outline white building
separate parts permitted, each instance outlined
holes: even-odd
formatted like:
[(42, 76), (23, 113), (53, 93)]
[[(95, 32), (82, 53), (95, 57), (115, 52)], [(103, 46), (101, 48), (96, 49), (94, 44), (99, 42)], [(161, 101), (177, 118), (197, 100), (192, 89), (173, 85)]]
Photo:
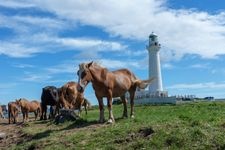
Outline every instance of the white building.
[(163, 86), (162, 79), (160, 61), (160, 49), (161, 47), (158, 41), (158, 36), (154, 33), (152, 32), (149, 36), (149, 45), (146, 46), (147, 51), (148, 49), (149, 57), (149, 79), (153, 77), (155, 78), (154, 80), (149, 86), (148, 90), (142, 90), (136, 91), (135, 98), (135, 103), (140, 103), (138, 104), (145, 103), (176, 103), (176, 97), (168, 97), (168, 92), (163, 90)]
[(153, 33), (149, 35), (149, 45), (146, 46), (147, 51), (148, 49), (149, 59), (149, 79), (153, 77), (156, 79), (151, 83), (151, 86), (149, 86), (149, 92), (153, 93), (159, 91), (163, 91), (162, 80), (161, 72), (160, 61), (160, 54), (159, 56), (160, 45), (158, 41), (158, 38), (156, 34)]

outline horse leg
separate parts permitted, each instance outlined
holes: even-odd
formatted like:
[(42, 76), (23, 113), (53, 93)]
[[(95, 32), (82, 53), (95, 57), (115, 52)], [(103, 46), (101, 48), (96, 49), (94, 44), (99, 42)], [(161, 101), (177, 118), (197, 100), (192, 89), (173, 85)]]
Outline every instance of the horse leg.
[(49, 111), (48, 119), (51, 119), (52, 118), (53, 110), (53, 106), (50, 106)]
[(17, 123), (16, 122), (16, 117), (14, 113), (13, 120), (13, 124)]
[(23, 116), (23, 124), (25, 121), (25, 112), (24, 111), (22, 112)]
[(126, 118), (128, 117), (127, 110), (127, 101), (125, 97), (125, 95), (124, 95), (120, 97), (122, 101), (124, 108), (123, 112), (123, 116), (121, 117)]
[(47, 113), (46, 115), (47, 111), (47, 105), (45, 105), (43, 110), (44, 114), (44, 120), (47, 120)]
[(13, 114), (13, 124), (17, 123), (16, 122), (16, 112), (14, 110), (12, 116)]
[(130, 99), (131, 111), (131, 115), (130, 113), (131, 118), (134, 118), (134, 100), (135, 92), (136, 88), (133, 88), (129, 91), (130, 95)]
[(38, 114), (38, 110), (36, 110), (35, 112), (34, 110), (35, 120), (36, 121)]
[(43, 103), (41, 103), (41, 113), (40, 120), (43, 120), (43, 114), (44, 110)]
[(11, 115), (10, 111), (12, 110), (8, 110), (8, 121), (10, 125), (11, 119)]
[(85, 106), (84, 106), (86, 114), (87, 116), (87, 104), (85, 102)]
[(78, 115), (77, 113), (78, 117), (81, 117), (81, 108), (82, 107), (78, 106)]
[(26, 118), (27, 122), (29, 122), (28, 111), (26, 113)]
[(115, 122), (112, 110), (112, 93), (110, 90), (109, 94), (110, 93), (108, 97), (107, 98), (107, 103), (109, 114), (109, 118), (108, 123), (112, 123)]
[(18, 112), (16, 112), (15, 115), (15, 120), (17, 124), (18, 121)]
[(102, 123), (103, 123), (105, 119), (104, 118), (104, 107), (103, 98), (101, 97), (96, 96), (98, 100), (99, 105), (100, 115), (99, 122)]

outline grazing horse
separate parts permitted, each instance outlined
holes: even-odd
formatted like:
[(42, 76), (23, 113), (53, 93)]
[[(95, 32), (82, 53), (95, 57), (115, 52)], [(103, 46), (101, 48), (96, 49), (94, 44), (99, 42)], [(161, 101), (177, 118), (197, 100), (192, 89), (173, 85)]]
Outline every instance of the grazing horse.
[(123, 117), (127, 117), (127, 101), (125, 97), (125, 93), (128, 91), (130, 95), (131, 113), (132, 114), (130, 114), (133, 119), (134, 115), (134, 100), (135, 92), (137, 87), (143, 89), (147, 87), (149, 83), (153, 80), (153, 78), (149, 80), (141, 80), (137, 79), (135, 75), (130, 71), (127, 69), (122, 69), (110, 72), (105, 68), (102, 67), (96, 63), (91, 62), (89, 63), (83, 63), (79, 65), (79, 69), (77, 73), (79, 77), (78, 80), (78, 90), (82, 93), (89, 82), (92, 82), (93, 89), (95, 90), (95, 94), (98, 100), (100, 112), (100, 117), (99, 121), (104, 123), (104, 110), (103, 97), (107, 97), (107, 103), (109, 114), (109, 118), (108, 123), (112, 123), (115, 122), (114, 117), (112, 111), (112, 98), (115, 97), (120, 97), (122, 100), (124, 108), (123, 115)]
[(5, 118), (5, 117), (2, 110), (2, 106), (0, 106), (0, 115), (4, 120)]
[(62, 86), (59, 90), (59, 102), (62, 107), (66, 109), (78, 109), (79, 111), (79, 116), (81, 111), (82, 106), (84, 103), (84, 98), (83, 93), (78, 91), (77, 89), (78, 85), (76, 82), (71, 82), (73, 81), (69, 82), (68, 82)]
[(16, 102), (9, 102), (8, 105), (8, 117), (9, 125), (12, 121), (14, 124), (18, 122), (17, 121), (18, 114), (20, 111), (20, 109)]
[(47, 110), (47, 105), (50, 105), (51, 110), (50, 115), (51, 116), (54, 118), (57, 112), (59, 113), (59, 102), (58, 89), (54, 86), (47, 86), (42, 89), (41, 102), (42, 111), (41, 115), (40, 120), (46, 120), (47, 118), (47, 114), (46, 116)]
[(35, 121), (40, 114), (41, 112), (41, 106), (40, 102), (36, 101), (37, 100), (29, 101), (23, 98), (22, 98), (18, 100), (16, 100), (16, 102), (21, 108), (21, 109), (23, 116), (23, 122), (27, 121), (29, 120), (28, 113), (30, 112), (34, 112), (35, 116)]

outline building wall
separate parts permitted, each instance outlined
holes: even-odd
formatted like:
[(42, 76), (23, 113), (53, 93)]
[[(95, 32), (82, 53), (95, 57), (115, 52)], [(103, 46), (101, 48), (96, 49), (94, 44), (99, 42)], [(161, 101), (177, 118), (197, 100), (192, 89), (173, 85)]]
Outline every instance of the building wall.
[(176, 97), (156, 97), (154, 98), (149, 98), (135, 99), (134, 102), (136, 104), (176, 104)]

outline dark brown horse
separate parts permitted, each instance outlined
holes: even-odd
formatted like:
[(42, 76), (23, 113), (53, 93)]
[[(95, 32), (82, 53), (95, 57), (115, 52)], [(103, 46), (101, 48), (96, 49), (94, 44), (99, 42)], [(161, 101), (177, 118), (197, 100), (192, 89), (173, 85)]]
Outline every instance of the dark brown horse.
[(84, 99), (83, 93), (78, 91), (77, 89), (78, 85), (76, 82), (68, 82), (62, 86), (58, 91), (59, 91), (59, 102), (62, 107), (66, 109), (78, 109), (80, 113), (85, 100)]
[(54, 86), (47, 86), (42, 89), (41, 100), (42, 113), (41, 114), (40, 120), (46, 120), (47, 118), (47, 106), (50, 105), (50, 111), (49, 118), (53, 119), (58, 112), (59, 114), (59, 107), (60, 109), (59, 102), (58, 88), (57, 88)]
[(114, 71), (111, 72), (106, 69), (95, 63), (91, 62), (92, 63), (83, 63), (79, 65), (78, 76), (79, 76), (78, 83), (79, 83), (78, 87), (79, 91), (83, 92), (86, 86), (89, 82), (92, 82), (93, 89), (95, 90), (95, 94), (98, 100), (100, 112), (100, 117), (99, 121), (104, 123), (104, 110), (103, 97), (107, 97), (107, 102), (109, 113), (109, 118), (108, 123), (112, 123), (115, 121), (113, 116), (112, 109), (112, 98), (115, 97), (120, 97), (122, 100), (124, 106), (123, 117), (127, 117), (127, 101), (125, 98), (125, 93), (128, 91), (130, 95), (131, 113), (132, 114), (130, 114), (133, 119), (134, 115), (134, 100), (135, 92), (137, 87), (143, 89), (147, 87), (148, 85), (153, 79), (147, 80), (141, 80), (137, 79), (135, 75), (130, 71), (127, 69), (122, 69)]
[(17, 102), (9, 102), (8, 105), (8, 115), (9, 125), (11, 122), (16, 123), (17, 123), (18, 112), (19, 113), (20, 112), (20, 108), (19, 107), (16, 103)]
[(34, 112), (35, 116), (35, 121), (37, 118), (39, 114), (40, 117), (41, 110), (41, 106), (40, 102), (36, 101), (37, 100), (29, 101), (23, 98), (22, 98), (18, 100), (16, 100), (16, 102), (21, 108), (21, 109), (23, 116), (23, 122), (27, 121), (29, 120), (28, 115), (29, 112)]

